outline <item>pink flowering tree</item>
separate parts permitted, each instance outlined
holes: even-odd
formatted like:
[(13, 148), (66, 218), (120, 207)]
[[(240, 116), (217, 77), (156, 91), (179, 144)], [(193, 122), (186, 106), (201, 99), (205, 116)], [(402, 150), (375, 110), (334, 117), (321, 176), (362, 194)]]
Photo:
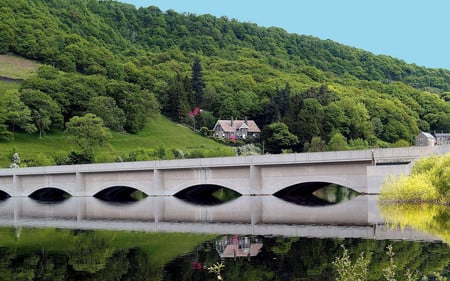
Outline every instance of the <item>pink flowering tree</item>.
[(200, 109), (197, 107), (195, 107), (190, 113), (189, 111), (189, 116), (192, 120), (193, 118), (193, 123), (194, 131), (196, 126), (195, 127), (196, 116), (200, 114)]

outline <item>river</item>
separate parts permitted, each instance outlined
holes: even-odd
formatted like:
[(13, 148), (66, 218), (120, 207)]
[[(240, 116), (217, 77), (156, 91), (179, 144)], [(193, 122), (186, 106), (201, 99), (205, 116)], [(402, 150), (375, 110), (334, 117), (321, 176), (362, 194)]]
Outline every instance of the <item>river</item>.
[[(335, 280), (338, 276), (338, 263), (347, 257), (349, 262), (346, 267), (347, 272), (357, 264), (367, 271), (367, 280), (382, 280), (389, 269), (396, 273), (395, 280), (407, 280), (405, 276), (412, 273), (418, 278), (424, 276), (431, 281), (435, 273), (442, 277), (450, 278), (449, 220), (450, 214), (449, 208), (418, 205), (401, 208), (380, 205), (376, 196), (362, 195), (327, 204), (300, 200), (294, 201), (271, 196), (240, 196), (221, 204), (196, 204), (171, 196), (150, 196), (134, 202), (106, 202), (92, 197), (74, 197), (58, 202), (40, 202), (27, 197), (8, 198), (0, 202), (0, 280), (260, 280)], [(388, 253), (393, 253), (392, 260)]]

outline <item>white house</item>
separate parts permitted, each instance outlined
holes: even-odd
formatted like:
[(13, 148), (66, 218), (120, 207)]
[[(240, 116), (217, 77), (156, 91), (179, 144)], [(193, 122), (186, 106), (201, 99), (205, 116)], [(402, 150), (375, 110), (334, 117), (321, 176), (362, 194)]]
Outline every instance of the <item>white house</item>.
[(261, 131), (257, 125), (253, 120), (246, 120), (248, 119), (240, 120), (234, 120), (232, 117), (231, 120), (218, 120), (215, 125), (213, 131), (214, 129), (214, 136), (218, 138), (224, 138), (228, 139), (233, 138), (237, 139), (260, 138)]
[(436, 139), (432, 134), (424, 132), (420, 132), (416, 137), (416, 146), (432, 146), (436, 145)]

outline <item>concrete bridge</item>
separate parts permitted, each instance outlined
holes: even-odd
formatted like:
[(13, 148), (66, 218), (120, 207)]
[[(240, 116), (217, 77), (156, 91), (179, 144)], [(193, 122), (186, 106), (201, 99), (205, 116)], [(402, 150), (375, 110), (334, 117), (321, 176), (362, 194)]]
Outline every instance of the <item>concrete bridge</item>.
[(13, 197), (20, 196), (28, 196), (38, 190), (45, 188), (54, 188), (62, 190), (73, 196), (92, 196), (101, 191), (111, 187), (129, 187), (137, 189), (151, 196), (168, 196), (190, 187), (201, 185), (217, 185), (232, 189), (244, 195), (268, 195), (293, 185), (314, 182), (323, 182), (341, 185), (362, 193), (378, 193), (382, 183), (389, 176), (409, 173), (410, 163), (416, 159), (436, 153), (448, 151), (448, 147), (438, 147), (415, 147), (350, 151), (251, 156), (153, 161), (131, 162), (23, 168), (0, 169), (0, 190)]

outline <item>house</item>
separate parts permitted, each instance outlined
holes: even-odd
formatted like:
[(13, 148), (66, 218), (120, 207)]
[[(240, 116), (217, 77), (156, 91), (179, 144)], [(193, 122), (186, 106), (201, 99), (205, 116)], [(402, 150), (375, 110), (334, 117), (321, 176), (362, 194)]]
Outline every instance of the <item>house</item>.
[(436, 144), (439, 145), (450, 144), (450, 133), (435, 133), (436, 140)]
[(226, 237), (226, 236), (221, 239), (216, 241), (216, 249), (221, 259), (228, 258), (233, 258), (246, 257), (248, 258), (257, 256), (263, 247), (263, 243), (259, 239), (250, 237), (243, 237), (235, 235), (231, 237)]
[(232, 117), (231, 120), (218, 120), (215, 125), (213, 131), (214, 129), (214, 136), (218, 138), (235, 139), (239, 139), (258, 138), (260, 137), (261, 131), (257, 125), (253, 120), (247, 120), (247, 117), (243, 120), (234, 120)]
[(436, 145), (436, 139), (432, 134), (424, 132), (420, 132), (416, 137), (416, 146), (432, 146)]

